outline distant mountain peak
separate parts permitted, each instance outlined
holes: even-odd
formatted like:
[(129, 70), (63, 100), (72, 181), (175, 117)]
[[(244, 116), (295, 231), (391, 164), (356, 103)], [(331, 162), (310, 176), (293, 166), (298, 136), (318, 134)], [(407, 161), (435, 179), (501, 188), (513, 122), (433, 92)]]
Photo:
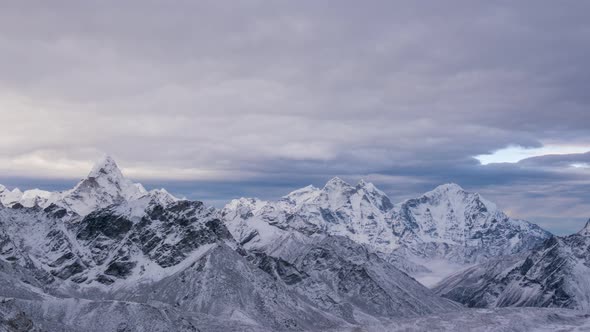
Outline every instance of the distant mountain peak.
[(89, 178), (92, 177), (96, 178), (105, 175), (113, 175), (118, 178), (123, 178), (123, 175), (116, 162), (110, 155), (104, 155), (101, 159), (97, 160), (92, 169), (88, 175)]
[(143, 206), (141, 202), (151, 201), (162, 205), (167, 205), (181, 201), (163, 189), (158, 189), (148, 192), (141, 184), (133, 182), (124, 176), (114, 159), (110, 155), (105, 155), (96, 162), (86, 178), (79, 181), (74, 188), (61, 192), (50, 192), (38, 189), (33, 189), (23, 192), (16, 188), (11, 191), (4, 186), (0, 185), (0, 203), (9, 207), (17, 203), (27, 207), (39, 206), (44, 208), (54, 204), (84, 217), (95, 210), (105, 208), (115, 204), (122, 206), (126, 203), (133, 202), (133, 206), (136, 210)]
[(579, 235), (586, 236), (590, 236), (590, 218), (586, 223), (584, 227), (578, 233)]
[(455, 183), (448, 183), (437, 186), (434, 190), (431, 191), (436, 192), (465, 192), (465, 190), (459, 185)]
[(148, 194), (147, 190), (140, 184), (134, 183), (123, 175), (115, 160), (110, 155), (106, 155), (97, 161), (87, 177), (79, 182), (72, 190), (65, 192), (63, 196), (58, 202), (81, 215), (86, 215), (97, 208), (106, 207), (112, 204), (135, 200)]
[(15, 187), (12, 191), (7, 188), (3, 186), (1, 187), (0, 188), (0, 202), (5, 206), (9, 206), (20, 201), (23, 195), (23, 193), (20, 189), (16, 188)]
[(282, 199), (290, 202), (296, 205), (299, 205), (305, 202), (308, 202), (316, 199), (321, 190), (312, 185), (307, 186), (293, 191), (287, 195), (282, 198)]
[(331, 179), (325, 184), (324, 189), (336, 188), (345, 187), (350, 187), (352, 186), (340, 178), (338, 177), (334, 177)]
[(112, 191), (114, 195), (115, 193), (129, 190), (135, 191), (135, 190), (146, 193), (145, 189), (140, 185), (133, 183), (124, 176), (114, 159), (110, 155), (105, 155), (96, 162), (86, 178), (81, 181), (73, 190), (75, 191), (81, 189), (88, 190), (92, 188), (95, 190), (107, 190)]
[(377, 192), (383, 195), (385, 195), (382, 191), (377, 188), (372, 182), (367, 182), (363, 179), (361, 179), (358, 183), (356, 187), (360, 189), (364, 189), (368, 192)]
[(287, 196), (291, 195), (295, 195), (300, 193), (313, 192), (318, 191), (320, 190), (316, 187), (312, 185), (308, 185), (308, 186), (303, 187), (295, 190), (288, 194)]
[(471, 192), (464, 189), (459, 185), (455, 183), (448, 183), (446, 184), (440, 185), (431, 191), (426, 193), (421, 197), (431, 200), (438, 200), (442, 199), (449, 202), (449, 204), (453, 205), (461, 201), (471, 201), (480, 205), (484, 206), (491, 211), (495, 211), (500, 212), (496, 204), (486, 199), (476, 192)]

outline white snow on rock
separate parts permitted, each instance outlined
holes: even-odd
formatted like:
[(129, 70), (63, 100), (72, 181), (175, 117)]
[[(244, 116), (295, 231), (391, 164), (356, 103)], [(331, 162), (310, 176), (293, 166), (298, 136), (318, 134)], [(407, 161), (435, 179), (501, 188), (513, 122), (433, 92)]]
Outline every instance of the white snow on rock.
[(440, 282), (434, 289), (437, 293), (471, 307), (495, 307), (518, 306), (559, 307), (586, 310), (590, 310), (590, 236), (588, 224), (578, 233), (563, 237), (553, 236), (537, 247), (521, 254), (497, 258), (469, 268), (453, 275)]
[(586, 223), (584, 227), (578, 232), (579, 235), (584, 236), (590, 236), (590, 218)]
[[(421, 196), (396, 205), (392, 214), (394, 231), (401, 243), (400, 254), (407, 260), (425, 266), (433, 273), (416, 270), (415, 277), (426, 280), (431, 284), (440, 280), (449, 273), (495, 257), (514, 254), (530, 250), (548, 238), (551, 234), (536, 225), (522, 220), (510, 218), (498, 209), (496, 205), (477, 194), (468, 192), (455, 184), (444, 184)], [(445, 260), (450, 265), (445, 265)]]
[(510, 254), (528, 250), (547, 238), (549, 233), (528, 222), (509, 218), (492, 203), (482, 198), (479, 194), (467, 192), (455, 184), (442, 185), (418, 198), (408, 200), (394, 206), (386, 195), (372, 184), (361, 180), (355, 187), (338, 178), (333, 178), (321, 189), (310, 186), (294, 191), (276, 202), (264, 201), (254, 198), (243, 198), (231, 201), (222, 211), (222, 215), (234, 237), (248, 249), (265, 249), (293, 231), (311, 237), (330, 235), (344, 236), (367, 247), (412, 275), (426, 281), (431, 285), (454, 271), (499, 255)]
[(112, 157), (106, 155), (97, 161), (87, 177), (83, 179), (72, 189), (61, 192), (50, 192), (38, 189), (28, 190), (22, 193), (17, 187), (11, 191), (0, 184), (0, 202), (5, 206), (11, 206), (18, 203), (26, 207), (38, 206), (44, 208), (53, 204), (65, 208), (82, 216), (86, 215), (95, 210), (117, 204), (128, 203), (132, 205), (140, 205), (144, 202), (154, 199), (163, 204), (171, 203), (179, 200), (164, 189), (153, 190), (149, 192), (140, 184), (125, 178), (115, 161)]
[(9, 206), (19, 202), (21, 199), (23, 195), (22, 190), (21, 192), (19, 188), (15, 188), (11, 191), (9, 190), (5, 187), (6, 186), (0, 185), (0, 202), (5, 206)]
[(276, 202), (262, 201), (255, 198), (244, 198), (231, 201), (222, 211), (222, 215), (227, 222), (229, 229), (239, 242), (248, 247), (263, 247), (272, 243), (274, 238), (282, 236), (291, 229), (309, 236), (336, 235), (346, 236), (361, 244), (365, 244), (379, 251), (390, 252), (397, 247), (397, 238), (391, 231), (391, 221), (388, 214), (393, 206), (386, 195), (371, 184), (361, 181), (356, 186), (352, 186), (338, 178), (333, 178), (321, 189), (310, 186), (294, 191)]

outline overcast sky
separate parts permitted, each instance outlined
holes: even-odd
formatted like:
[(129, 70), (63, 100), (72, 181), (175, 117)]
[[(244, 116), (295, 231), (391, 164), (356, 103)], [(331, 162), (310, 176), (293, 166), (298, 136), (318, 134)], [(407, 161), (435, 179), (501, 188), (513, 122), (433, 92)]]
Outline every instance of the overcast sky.
[(320, 186), (335, 175), (354, 183), (362, 177), (374, 183), (397, 201), (415, 196), (442, 183), (455, 182), (494, 201), (510, 215), (534, 221), (559, 234), (575, 232), (590, 215), (590, 136), (590, 1), (257, 1), (141, 1), (4, 1), (0, 13), (0, 182), (10, 187), (54, 189), (67, 189), (88, 172), (94, 160), (106, 153), (114, 156), (127, 175), (152, 187), (164, 187), (177, 194), (218, 205), (229, 199), (242, 196), (277, 198), (305, 184)]

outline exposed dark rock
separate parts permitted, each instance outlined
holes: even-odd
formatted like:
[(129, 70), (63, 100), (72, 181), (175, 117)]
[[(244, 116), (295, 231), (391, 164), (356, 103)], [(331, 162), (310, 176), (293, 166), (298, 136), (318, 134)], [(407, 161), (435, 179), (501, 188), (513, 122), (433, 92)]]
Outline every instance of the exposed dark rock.
[(117, 261), (110, 263), (108, 267), (105, 271), (104, 274), (114, 276), (118, 278), (124, 278), (132, 273), (133, 269), (137, 264), (136, 262), (126, 262)]
[(65, 217), (68, 213), (66, 209), (58, 206), (56, 204), (52, 203), (44, 209), (45, 212), (54, 218), (55, 218), (59, 219)]
[(100, 275), (96, 278), (96, 282), (97, 281), (103, 284), (108, 285), (112, 284), (116, 281), (104, 275)]
[(105, 214), (100, 211), (95, 213), (92, 213), (84, 218), (81, 223), (82, 223), (83, 227), (76, 237), (82, 240), (88, 240), (101, 234), (112, 239), (122, 239), (134, 224), (124, 216), (118, 216), (110, 214)]
[(25, 207), (20, 203), (16, 203), (12, 205), (11, 208), (14, 209), (22, 209)]
[(61, 279), (67, 279), (74, 275), (81, 273), (85, 271), (85, 266), (80, 263), (79, 261), (76, 261), (71, 264), (61, 268), (61, 269), (57, 270), (53, 270), (52, 273), (55, 276)]

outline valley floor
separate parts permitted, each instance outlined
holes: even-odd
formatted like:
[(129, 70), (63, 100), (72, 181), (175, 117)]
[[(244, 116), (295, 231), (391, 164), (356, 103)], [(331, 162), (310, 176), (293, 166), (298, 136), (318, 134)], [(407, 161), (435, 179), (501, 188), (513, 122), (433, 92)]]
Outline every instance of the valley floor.
[[(0, 332), (41, 332), (71, 332), (76, 331), (99, 332), (132, 332), (181, 331), (189, 332), (203, 331), (212, 332), (221, 331), (249, 332), (269, 331), (253, 322), (244, 320), (237, 315), (223, 319), (199, 313), (190, 314), (168, 305), (149, 304), (115, 301), (94, 301), (70, 299), (21, 300), (4, 298), (0, 300)], [(362, 332), (458, 331), (465, 332), (476, 331), (480, 332), (505, 331), (517, 332), (534, 331), (590, 331), (590, 312), (553, 308), (502, 308), (498, 309), (466, 309), (448, 313), (394, 320), (384, 325), (362, 326), (346, 326), (320, 331), (335, 332)], [(294, 326), (293, 331), (306, 331)]]
[(365, 328), (352, 328), (347, 331), (354, 332), (402, 332), (424, 331), (503, 332), (556, 331), (566, 332), (581, 331), (590, 331), (590, 313), (567, 309), (549, 308), (501, 308), (497, 309), (467, 309), (451, 313), (431, 315), (415, 318), (396, 321), (386, 326), (377, 326)]

